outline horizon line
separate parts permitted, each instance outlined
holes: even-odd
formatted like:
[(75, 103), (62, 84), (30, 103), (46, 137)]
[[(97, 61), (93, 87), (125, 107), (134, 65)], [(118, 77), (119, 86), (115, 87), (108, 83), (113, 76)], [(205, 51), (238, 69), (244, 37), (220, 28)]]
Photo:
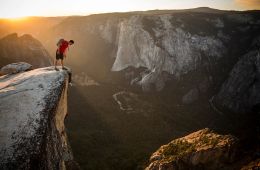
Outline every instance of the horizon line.
[(239, 12), (250, 11), (260, 11), (259, 9), (240, 10), (236, 10), (230, 9), (231, 10), (225, 9), (223, 9), (213, 8), (205, 6), (200, 6), (202, 7), (189, 8), (171, 9), (156, 9), (140, 10), (134, 11), (136, 10), (124, 11), (110, 11), (98, 12), (94, 12), (87, 14), (80, 14), (62, 15), (33, 15), (29, 16), (13, 17), (0, 17), (1, 20), (17, 20), (29, 18), (48, 18), (65, 17), (81, 17), (93, 15), (104, 14), (122, 13), (130, 13), (141, 12), (158, 11), (175, 11), (190, 10), (194, 9), (207, 8), (212, 10), (227, 11), (235, 11)]

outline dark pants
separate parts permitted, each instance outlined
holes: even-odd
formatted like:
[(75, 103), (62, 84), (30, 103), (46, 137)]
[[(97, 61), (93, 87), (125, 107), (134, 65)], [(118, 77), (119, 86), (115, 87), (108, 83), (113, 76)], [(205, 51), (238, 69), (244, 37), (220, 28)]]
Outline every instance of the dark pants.
[(64, 56), (63, 53), (58, 53), (58, 51), (56, 51), (56, 60), (60, 60), (59, 59), (63, 60)]

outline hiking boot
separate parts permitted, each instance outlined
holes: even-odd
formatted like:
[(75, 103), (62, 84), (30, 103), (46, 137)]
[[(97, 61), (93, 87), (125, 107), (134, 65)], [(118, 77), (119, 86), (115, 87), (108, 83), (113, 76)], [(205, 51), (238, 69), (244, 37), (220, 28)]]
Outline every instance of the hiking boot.
[(69, 70), (67, 68), (63, 67), (61, 68), (64, 70)]

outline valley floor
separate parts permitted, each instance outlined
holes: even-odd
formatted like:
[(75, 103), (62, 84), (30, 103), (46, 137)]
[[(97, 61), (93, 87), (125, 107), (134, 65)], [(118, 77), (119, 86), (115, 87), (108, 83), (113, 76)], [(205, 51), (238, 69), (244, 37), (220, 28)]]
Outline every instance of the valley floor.
[[(73, 86), (69, 91), (69, 113), (66, 125), (73, 152), (76, 160), (80, 165), (82, 169), (94, 170), (103, 169), (144, 169), (148, 162), (150, 155), (162, 145), (167, 143), (176, 138), (181, 137), (200, 129), (207, 127), (226, 134), (231, 133), (237, 135), (246, 130), (245, 125), (249, 130), (248, 123), (249, 120), (239, 121), (244, 119), (242, 118), (228, 117), (214, 112), (206, 98), (196, 103), (189, 105), (182, 105), (178, 100), (178, 95), (172, 95), (173, 97), (167, 99), (167, 96), (151, 93), (144, 94), (134, 90), (130, 91), (114, 85), (100, 84), (99, 85), (87, 86), (83, 87), (77, 86)], [(122, 109), (122, 105), (132, 109)], [(232, 121), (237, 118), (237, 123)], [(117, 103), (121, 101), (121, 106)], [(242, 129), (238, 133), (237, 129)], [(115, 95), (117, 96), (115, 101)]]

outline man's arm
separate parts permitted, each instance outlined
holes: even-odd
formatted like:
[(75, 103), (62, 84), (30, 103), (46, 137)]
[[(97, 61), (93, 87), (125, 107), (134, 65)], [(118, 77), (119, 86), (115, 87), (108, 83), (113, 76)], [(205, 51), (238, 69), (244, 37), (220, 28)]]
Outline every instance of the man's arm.
[(61, 53), (60, 52), (59, 48), (57, 48), (56, 51), (57, 54)]
[(63, 54), (64, 58), (68, 57), (67, 56), (67, 50), (69, 49), (66, 48)]

